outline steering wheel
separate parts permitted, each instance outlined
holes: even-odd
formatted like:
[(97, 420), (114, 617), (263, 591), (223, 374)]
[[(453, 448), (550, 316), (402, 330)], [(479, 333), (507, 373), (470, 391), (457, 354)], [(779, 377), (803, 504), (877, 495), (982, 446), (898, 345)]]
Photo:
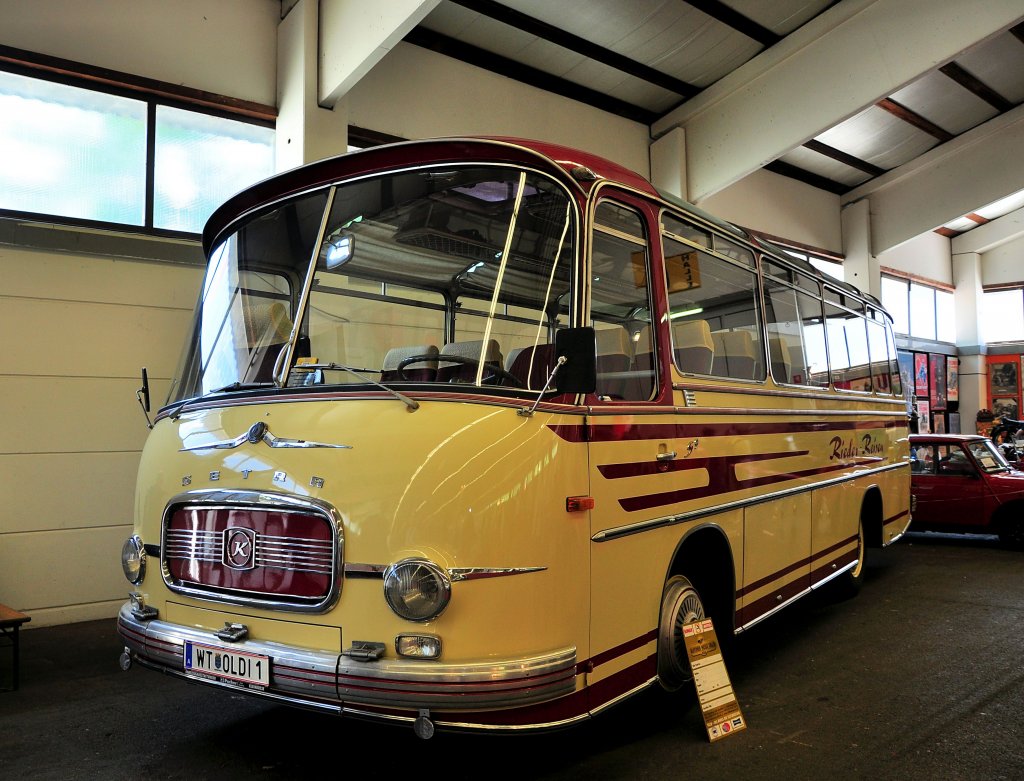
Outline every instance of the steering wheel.
[[(415, 355), (406, 358), (399, 362), (397, 369), (398, 374), (404, 380), (408, 380), (403, 370), (411, 364), (424, 361), (440, 361), (478, 368), (482, 364), (477, 359), (454, 355)], [(491, 383), (495, 380), (506, 380), (516, 387), (521, 385), (520, 380), (497, 364), (490, 362), (483, 362), (484, 370), (482, 382)]]

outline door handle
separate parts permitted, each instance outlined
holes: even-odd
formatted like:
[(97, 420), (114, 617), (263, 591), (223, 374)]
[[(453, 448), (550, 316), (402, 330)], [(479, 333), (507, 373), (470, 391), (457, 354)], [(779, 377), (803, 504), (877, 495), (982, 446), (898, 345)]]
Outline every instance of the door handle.
[(674, 451), (670, 451), (668, 452), (658, 453), (656, 457), (659, 462), (669, 462), (675, 459), (678, 454)]

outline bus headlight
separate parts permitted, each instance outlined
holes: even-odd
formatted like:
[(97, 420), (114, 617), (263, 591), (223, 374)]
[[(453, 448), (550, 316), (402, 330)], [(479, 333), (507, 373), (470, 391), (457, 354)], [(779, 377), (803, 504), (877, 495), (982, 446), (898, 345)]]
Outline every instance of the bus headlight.
[(122, 548), (121, 557), (122, 566), (125, 576), (130, 583), (137, 585), (144, 579), (146, 566), (146, 554), (142, 540), (138, 535), (134, 535), (126, 540)]
[(446, 572), (436, 565), (426, 559), (406, 559), (399, 562), (389, 565), (384, 574), (384, 593), (387, 603), (396, 614), (405, 619), (412, 621), (428, 621), (440, 615), (448, 605), (451, 592), (451, 582)]

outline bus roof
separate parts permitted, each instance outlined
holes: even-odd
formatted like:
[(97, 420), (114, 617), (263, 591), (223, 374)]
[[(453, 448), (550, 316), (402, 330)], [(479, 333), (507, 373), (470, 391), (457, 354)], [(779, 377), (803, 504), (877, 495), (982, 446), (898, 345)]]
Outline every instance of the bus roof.
[(598, 181), (614, 182), (643, 193), (698, 217), (724, 233), (752, 244), (838, 289), (864, 299), (884, 311), (876, 298), (846, 282), (827, 277), (805, 260), (795, 258), (756, 234), (713, 215), (675, 195), (656, 187), (640, 174), (604, 157), (560, 144), (515, 137), (494, 136), (435, 138), (385, 144), (309, 163), (269, 177), (232, 196), (212, 213), (203, 231), (203, 248), (206, 256), (237, 220), (252, 211), (304, 192), (326, 186), (349, 177), (428, 163), (463, 162), (470, 161), (520, 163), (529, 161), (580, 191), (587, 192)]

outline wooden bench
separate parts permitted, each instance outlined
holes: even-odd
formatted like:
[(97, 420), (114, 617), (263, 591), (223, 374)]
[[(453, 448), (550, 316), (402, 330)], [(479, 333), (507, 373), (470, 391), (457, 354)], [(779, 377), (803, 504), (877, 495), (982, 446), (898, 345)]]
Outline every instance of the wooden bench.
[(12, 686), (8, 689), (2, 689), (6, 691), (18, 690), (19, 685), (19, 632), (21, 625), (31, 620), (29, 616), (0, 603), (0, 635), (12, 648)]

